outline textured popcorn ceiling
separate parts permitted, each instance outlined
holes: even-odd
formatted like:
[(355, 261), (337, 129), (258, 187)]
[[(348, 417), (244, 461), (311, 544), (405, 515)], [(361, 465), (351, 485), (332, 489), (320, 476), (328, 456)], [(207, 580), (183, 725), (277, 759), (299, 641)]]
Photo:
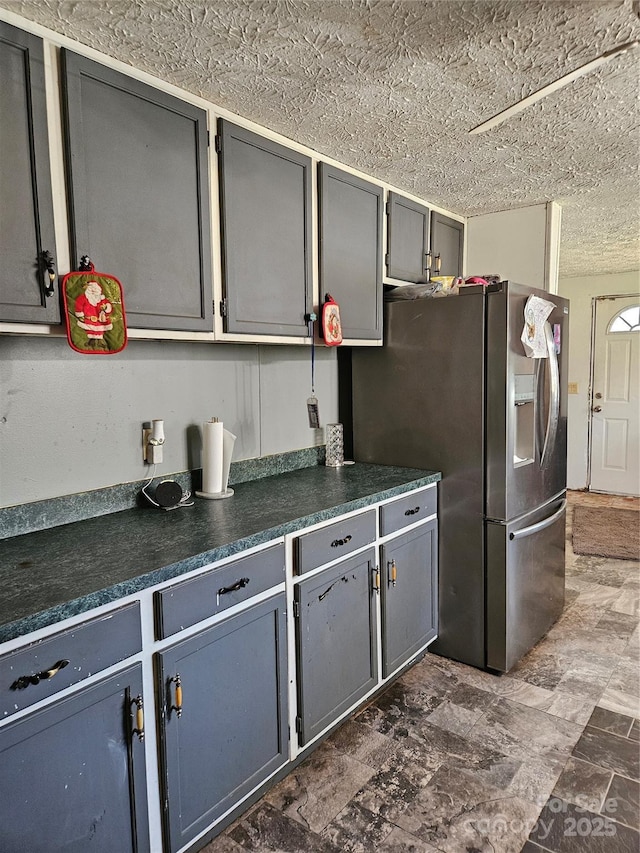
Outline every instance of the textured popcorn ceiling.
[(468, 130), (535, 90), (619, 44), (640, 38), (637, 2), (475, 2), (404, 0), (309, 0), (175, 0), (100, 0), (81, 2), (0, 0), (1, 6), (168, 81), (341, 161), (457, 213), (471, 215), (555, 200), (563, 205), (561, 276), (611, 273), (638, 269), (640, 217), (638, 94), (640, 50), (623, 55), (485, 134), (469, 137)]

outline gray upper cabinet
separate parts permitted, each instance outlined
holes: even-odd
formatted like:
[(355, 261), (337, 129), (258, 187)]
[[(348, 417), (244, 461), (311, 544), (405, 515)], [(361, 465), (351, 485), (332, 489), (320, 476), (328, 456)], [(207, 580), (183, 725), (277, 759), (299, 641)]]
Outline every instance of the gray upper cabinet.
[(211, 239), (209, 202), (207, 112), (146, 84), (69, 51), (63, 50), (63, 89), (72, 263), (77, 264), (80, 255), (88, 254), (98, 270), (113, 273), (121, 282), (130, 327), (194, 331), (212, 331)]
[(319, 170), (319, 252), (321, 300), (328, 292), (340, 305), (343, 338), (357, 340), (382, 340), (382, 268), (383, 188), (324, 163), (320, 163)]
[(464, 227), (463, 223), (436, 212), (431, 213), (431, 248), (432, 256), (440, 255), (441, 261), (440, 275), (447, 276), (462, 276), (463, 270)]
[(11, 322), (42, 323), (60, 323), (60, 308), (56, 283), (50, 281), (43, 258), (43, 252), (48, 250), (55, 259), (54, 225), (48, 143), (43, 44), (41, 39), (0, 21), (0, 177), (0, 255), (2, 262), (0, 297), (0, 320)]
[(429, 208), (394, 192), (390, 192), (387, 205), (388, 220), (386, 266), (389, 277), (415, 283), (424, 282), (426, 278), (429, 231)]
[(253, 335), (308, 336), (307, 316), (312, 310), (311, 214), (312, 192), (312, 162), (309, 157), (221, 119), (218, 126), (217, 146), (219, 157), (224, 328), (226, 332)]

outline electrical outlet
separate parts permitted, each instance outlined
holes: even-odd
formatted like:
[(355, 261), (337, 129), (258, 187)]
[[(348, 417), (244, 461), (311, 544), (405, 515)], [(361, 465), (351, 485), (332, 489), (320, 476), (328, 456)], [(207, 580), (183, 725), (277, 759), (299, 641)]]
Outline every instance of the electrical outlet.
[(568, 394), (575, 395), (579, 393), (578, 390), (578, 383), (576, 382), (569, 382), (567, 387), (568, 389)]
[(144, 422), (142, 428), (142, 437), (143, 459), (144, 463), (154, 465), (162, 463), (163, 459), (163, 446), (165, 441), (164, 432), (164, 420), (154, 420), (151, 422)]

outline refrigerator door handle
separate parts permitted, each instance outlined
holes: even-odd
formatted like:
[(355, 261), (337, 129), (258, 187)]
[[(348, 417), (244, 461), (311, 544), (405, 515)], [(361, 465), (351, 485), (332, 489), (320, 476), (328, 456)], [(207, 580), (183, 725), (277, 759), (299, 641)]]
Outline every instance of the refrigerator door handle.
[(545, 437), (540, 460), (541, 468), (545, 464), (548, 454), (552, 451), (556, 440), (559, 417), (560, 394), (559, 368), (552, 330), (549, 322), (545, 322), (544, 330), (547, 349), (550, 379), (549, 402), (548, 414)]
[(558, 510), (550, 516), (530, 526), (511, 533), (509, 535), (509, 539), (512, 540), (523, 538), (538, 532), (552, 525), (565, 511), (567, 504), (567, 500), (564, 499)]

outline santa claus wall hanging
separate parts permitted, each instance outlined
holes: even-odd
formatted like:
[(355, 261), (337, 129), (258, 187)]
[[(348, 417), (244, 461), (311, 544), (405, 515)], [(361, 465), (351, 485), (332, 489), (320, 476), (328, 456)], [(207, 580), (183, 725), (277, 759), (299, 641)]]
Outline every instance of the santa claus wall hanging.
[(79, 271), (69, 273), (63, 278), (62, 285), (63, 304), (66, 320), (68, 342), (75, 351), (86, 354), (114, 354), (123, 350), (127, 343), (127, 334), (124, 302), (121, 283), (114, 276), (95, 272), (94, 265), (86, 255), (82, 257)]
[(343, 341), (339, 306), (331, 296), (327, 292), (322, 308), (322, 328), (323, 340), (327, 346), (334, 346), (342, 344)]

